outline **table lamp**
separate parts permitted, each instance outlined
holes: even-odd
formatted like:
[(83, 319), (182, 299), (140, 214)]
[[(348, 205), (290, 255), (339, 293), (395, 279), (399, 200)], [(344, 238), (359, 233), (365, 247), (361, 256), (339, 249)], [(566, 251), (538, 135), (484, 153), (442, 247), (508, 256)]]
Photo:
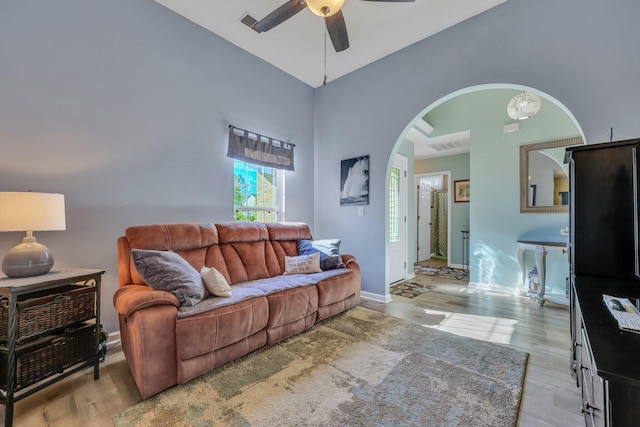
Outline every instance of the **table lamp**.
[(12, 248), (5, 256), (2, 263), (2, 271), (9, 277), (15, 278), (41, 275), (50, 271), (54, 263), (53, 255), (47, 247), (37, 242), (32, 231), (66, 230), (64, 195), (60, 194), (29, 192), (0, 192), (0, 231), (4, 232), (13, 231), (23, 231), (27, 233), (22, 243)]

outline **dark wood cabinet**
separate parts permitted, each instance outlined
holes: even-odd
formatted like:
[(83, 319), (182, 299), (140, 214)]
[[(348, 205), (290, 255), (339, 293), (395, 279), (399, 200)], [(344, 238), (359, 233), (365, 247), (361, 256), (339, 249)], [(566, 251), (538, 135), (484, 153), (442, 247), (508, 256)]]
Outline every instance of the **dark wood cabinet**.
[(640, 139), (567, 148), (567, 160), (570, 164), (570, 240), (569, 244), (571, 271), (571, 364), (577, 383), (581, 390), (582, 402), (577, 408), (583, 413), (586, 426), (640, 426), (640, 334), (620, 330), (616, 322), (603, 301), (604, 294), (628, 298), (636, 305), (640, 299), (640, 285), (638, 262), (638, 223), (639, 211), (638, 160)]
[(630, 280), (637, 280), (637, 214), (634, 201), (637, 194), (636, 151), (640, 144), (640, 139), (610, 143), (586, 145), (566, 149), (570, 159), (570, 176), (571, 266), (574, 276), (597, 276)]

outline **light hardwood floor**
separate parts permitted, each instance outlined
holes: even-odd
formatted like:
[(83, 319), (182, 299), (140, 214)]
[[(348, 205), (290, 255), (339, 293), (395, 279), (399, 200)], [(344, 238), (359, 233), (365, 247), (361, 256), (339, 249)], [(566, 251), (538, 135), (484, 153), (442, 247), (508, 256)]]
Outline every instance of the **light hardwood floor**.
[[(437, 287), (413, 299), (393, 295), (393, 302), (386, 304), (363, 301), (362, 306), (413, 322), (467, 336), (495, 341), (530, 353), (518, 425), (523, 427), (536, 426), (577, 426), (584, 425), (580, 412), (580, 394), (570, 373), (569, 358), (570, 339), (569, 334), (569, 313), (568, 308), (548, 303), (542, 308), (529, 299), (468, 289), (464, 281), (431, 278), (419, 279), (425, 283), (433, 284)], [(112, 426), (111, 416), (136, 403), (140, 399), (120, 348), (116, 347), (108, 352), (106, 362), (101, 365), (100, 380), (93, 382), (92, 369), (82, 371), (16, 403), (14, 425), (31, 427), (48, 426), (81, 427), (92, 426)], [(0, 420), (4, 420), (4, 406), (0, 406)]]

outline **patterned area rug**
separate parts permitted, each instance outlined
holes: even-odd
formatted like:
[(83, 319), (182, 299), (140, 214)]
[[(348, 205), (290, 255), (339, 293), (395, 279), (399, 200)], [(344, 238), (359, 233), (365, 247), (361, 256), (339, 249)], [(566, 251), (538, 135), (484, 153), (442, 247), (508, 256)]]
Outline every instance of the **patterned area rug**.
[(307, 331), (270, 348), (252, 353), (187, 383), (177, 386), (137, 404), (114, 417), (114, 422), (117, 427), (207, 426), (516, 426), (528, 354), (521, 351), (482, 341), (461, 337), (432, 329), (360, 307), (356, 307), (325, 321)]
[(399, 283), (390, 286), (390, 294), (397, 295), (409, 298), (413, 298), (418, 296), (432, 289), (436, 289), (435, 285), (426, 284), (422, 284), (418, 282), (412, 281), (403, 281)]
[(468, 275), (468, 270), (464, 269), (453, 268), (447, 267), (437, 267), (416, 263), (414, 266), (414, 270), (416, 274), (419, 274), (444, 278), (457, 280), (461, 280), (465, 279)]

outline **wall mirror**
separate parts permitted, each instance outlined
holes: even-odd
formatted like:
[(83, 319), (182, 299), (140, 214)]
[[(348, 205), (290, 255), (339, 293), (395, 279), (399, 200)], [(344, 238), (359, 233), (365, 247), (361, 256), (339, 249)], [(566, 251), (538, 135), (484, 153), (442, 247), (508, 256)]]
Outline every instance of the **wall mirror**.
[(573, 137), (520, 146), (520, 213), (560, 213), (569, 211), (569, 189), (568, 166), (564, 164), (565, 147), (584, 144), (581, 137)]

